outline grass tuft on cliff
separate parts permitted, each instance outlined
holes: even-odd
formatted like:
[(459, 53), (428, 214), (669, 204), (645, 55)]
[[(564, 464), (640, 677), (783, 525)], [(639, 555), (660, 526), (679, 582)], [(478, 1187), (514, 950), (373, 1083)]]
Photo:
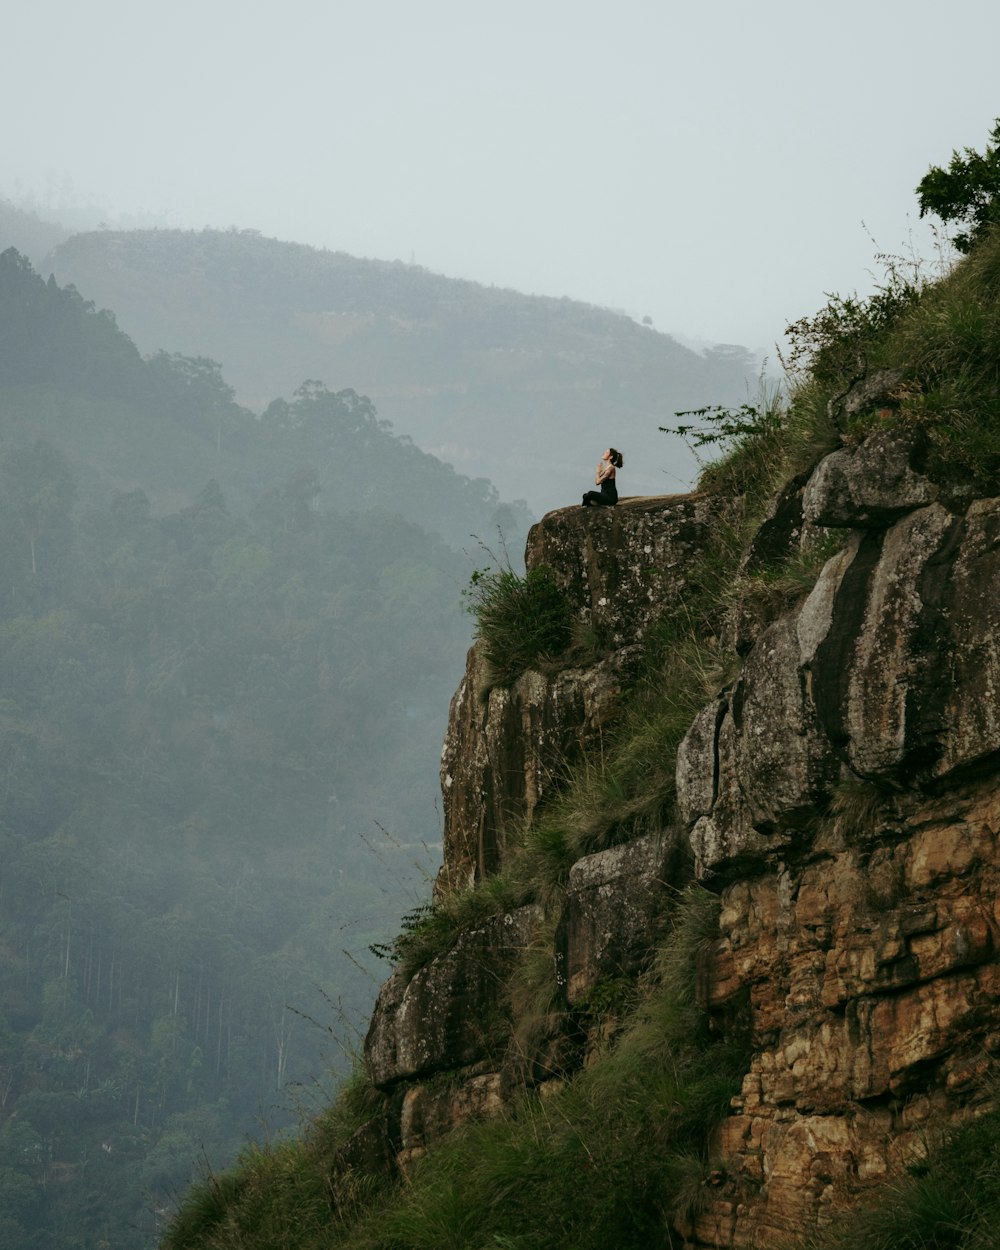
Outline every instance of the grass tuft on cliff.
[(541, 564), (521, 576), (505, 561), (500, 561), (499, 568), (474, 571), (466, 594), (469, 600), (469, 610), (476, 618), (475, 635), (493, 678), (493, 684), (508, 685), (528, 668), (561, 655), (571, 643), (573, 634), (571, 616), (567, 603), (548, 568)]

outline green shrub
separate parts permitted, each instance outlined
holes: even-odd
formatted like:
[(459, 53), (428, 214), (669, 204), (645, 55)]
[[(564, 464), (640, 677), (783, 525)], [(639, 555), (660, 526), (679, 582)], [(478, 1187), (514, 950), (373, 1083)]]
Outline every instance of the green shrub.
[(925, 429), (934, 453), (931, 471), (945, 472), (954, 465), (981, 488), (994, 486), (1000, 466), (1000, 232), (994, 232), (984, 240), (942, 280), (927, 289), (919, 302), (891, 334), (886, 350), (894, 364), (907, 369), (906, 384), (896, 420)]
[(834, 391), (843, 390), (881, 364), (881, 349), (888, 331), (919, 301), (922, 289), (920, 281), (901, 276), (899, 269), (894, 267), (889, 270), (888, 280), (869, 297), (831, 295), (826, 305), (814, 316), (802, 318), (785, 329), (791, 346), (783, 360), (790, 372), (808, 375), (811, 381)]
[(1000, 220), (1000, 118), (991, 132), (992, 145), (988, 144), (982, 156), (967, 147), (962, 155), (954, 150), (949, 168), (932, 167), (917, 186), (921, 217), (929, 213), (937, 216), (946, 224), (953, 222), (965, 228), (951, 240), (959, 253), (968, 254)]
[(333, 1101), (310, 1125), (306, 1138), (311, 1153), (323, 1157), (330, 1157), (361, 1127), (376, 1116), (385, 1104), (385, 1096), (372, 1086), (358, 1060), (352, 1075), (341, 1084)]
[(470, 600), (470, 609), (476, 617), (476, 637), (497, 684), (508, 684), (534, 664), (555, 658), (562, 654), (573, 641), (572, 616), (565, 597), (557, 586), (550, 569), (540, 564), (522, 577), (506, 564), (495, 570), (478, 570), (473, 573), (467, 594)]
[(240, 1156), (238, 1170), (208, 1179), (186, 1198), (162, 1242), (164, 1250), (237, 1250), (245, 1246), (259, 1246), (263, 1250), (317, 1250), (330, 1221), (329, 1188), (326, 1171), (301, 1141), (284, 1141), (271, 1145), (250, 1147)]
[(237, 1204), (246, 1186), (246, 1179), (241, 1171), (234, 1171), (210, 1175), (189, 1190), (173, 1219), (163, 1242), (164, 1250), (185, 1250), (189, 1247), (205, 1246), (219, 1224), (225, 1221), (231, 1208)]
[(534, 894), (531, 883), (522, 872), (511, 870), (497, 873), (469, 888), (445, 892), (429, 904), (416, 908), (405, 916), (401, 933), (389, 944), (373, 944), (370, 948), (375, 955), (389, 960), (406, 976), (411, 976), (421, 967), (452, 947), (461, 933), (532, 901)]
[(734, 580), (728, 597), (734, 606), (740, 606), (762, 619), (773, 620), (790, 610), (812, 590), (825, 564), (844, 547), (849, 532), (830, 528), (812, 541), (773, 564), (753, 571)]

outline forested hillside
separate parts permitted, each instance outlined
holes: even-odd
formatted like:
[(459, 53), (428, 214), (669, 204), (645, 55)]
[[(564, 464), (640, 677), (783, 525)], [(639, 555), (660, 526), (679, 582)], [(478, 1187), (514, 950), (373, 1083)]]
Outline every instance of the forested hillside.
[(218, 1166), (252, 1133), (286, 1122), (344, 1067), (379, 974), (367, 947), (391, 934), (437, 860), (436, 772), (448, 696), (469, 632), (460, 596), (471, 566), (469, 533), (488, 535), (499, 520), (515, 545), (524, 533), (524, 510), (504, 508), (487, 482), (472, 482), (393, 435), (364, 397), (311, 383), (258, 418), (240, 408), (214, 362), (160, 354), (145, 360), (107, 314), (37, 274), (20, 254), (0, 254), (0, 963), (0, 1243), (15, 1250), (105, 1246), (133, 1250), (152, 1244), (161, 1213), (206, 1160)]
[(490, 478), (508, 499), (525, 498), (536, 513), (575, 500), (588, 484), (596, 458), (610, 442), (626, 451), (623, 487), (629, 494), (664, 493), (692, 481), (697, 469), (685, 444), (658, 432), (679, 409), (695, 407), (711, 394), (723, 402), (743, 402), (758, 366), (742, 347), (719, 347), (700, 354), (625, 315), (572, 300), (537, 297), (440, 276), (412, 264), (365, 259), (261, 237), (256, 231), (155, 231), (81, 233), (59, 246), (47, 262), (60, 282), (72, 282), (117, 313), (140, 347), (210, 355), (220, 361), (240, 400), (260, 412), (274, 395), (289, 395), (304, 377), (350, 385), (372, 397), (396, 428), (466, 473)]
[(53, 221), (44, 219), (28, 207), (0, 198), (0, 252), (11, 246), (15, 247), (39, 269), (46, 256), (61, 242), (70, 236), (71, 230)]

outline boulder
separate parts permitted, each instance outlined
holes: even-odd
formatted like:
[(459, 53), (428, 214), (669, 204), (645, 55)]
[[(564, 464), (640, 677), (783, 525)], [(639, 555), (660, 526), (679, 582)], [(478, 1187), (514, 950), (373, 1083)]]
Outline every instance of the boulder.
[(822, 459), (806, 485), (802, 501), (803, 517), (808, 524), (826, 527), (883, 528), (909, 512), (934, 502), (938, 497), (938, 487), (917, 467), (921, 459), (921, 439), (909, 429), (886, 429), (874, 432), (857, 447), (838, 450)]
[(390, 1089), (395, 1083), (496, 1059), (497, 1068), (510, 1032), (505, 988), (515, 960), (530, 942), (541, 914), (539, 907), (529, 906), (498, 917), (477, 928), (459, 933), (453, 946), (407, 979), (398, 971), (381, 988), (364, 1045), (365, 1066), (373, 1086)]
[(635, 974), (647, 959), (655, 941), (657, 918), (662, 914), (664, 891), (676, 881), (684, 846), (678, 829), (674, 828), (584, 857), (572, 866), (555, 942), (557, 974), (571, 1006), (581, 1004), (597, 983), (604, 978)]
[(719, 504), (708, 495), (694, 494), (620, 500), (615, 508), (569, 508), (551, 512), (530, 530), (525, 550), (528, 569), (543, 564), (552, 569), (557, 585), (566, 595), (575, 616), (591, 625), (602, 646), (618, 648), (640, 640), (651, 621), (682, 591), (705, 538), (708, 524)]

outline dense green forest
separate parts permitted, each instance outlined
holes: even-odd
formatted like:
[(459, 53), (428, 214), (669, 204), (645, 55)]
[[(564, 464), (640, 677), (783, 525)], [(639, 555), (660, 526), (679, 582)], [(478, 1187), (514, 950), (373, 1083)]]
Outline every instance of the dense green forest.
[(499, 524), (516, 551), (528, 514), (394, 435), (366, 398), (310, 381), (257, 417), (239, 407), (215, 362), (160, 353), (144, 359), (113, 320), (9, 250), (0, 256), (0, 713), (0, 1243), (12, 1250), (139, 1249), (154, 1243), (165, 1210), (203, 1166), (224, 1164), (250, 1135), (273, 1131), (323, 1102), (348, 1060), (383, 971), (367, 949), (393, 932), (437, 863), (436, 771), (447, 706), (470, 631), (460, 594), (472, 565), (473, 532), (491, 540)]
[(78, 234), (55, 247), (44, 267), (117, 311), (123, 326), (145, 352), (161, 348), (218, 358), (241, 401), (260, 412), (274, 395), (287, 395), (306, 377), (344, 377), (376, 402), (382, 415), (421, 446), (468, 473), (486, 476), (510, 499), (525, 498), (538, 513), (576, 500), (590, 481), (595, 460), (609, 443), (625, 450), (624, 490), (629, 494), (672, 493), (694, 480), (698, 469), (688, 447), (657, 432), (677, 410), (696, 407), (708, 393), (723, 402), (741, 402), (758, 370), (756, 358), (740, 346), (718, 346), (699, 353), (625, 314), (564, 298), (542, 297), (443, 276), (409, 263), (361, 258), (264, 237), (254, 230), (101, 230)]

